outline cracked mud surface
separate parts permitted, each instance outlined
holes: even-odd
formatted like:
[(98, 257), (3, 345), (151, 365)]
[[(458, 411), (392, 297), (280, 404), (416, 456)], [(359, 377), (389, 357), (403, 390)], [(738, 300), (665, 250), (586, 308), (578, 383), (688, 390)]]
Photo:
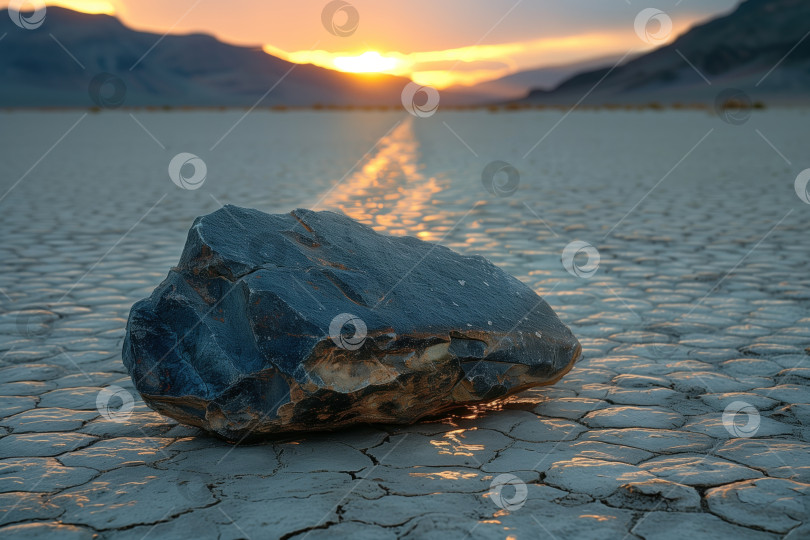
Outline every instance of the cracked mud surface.
[[(168, 149), (164, 151), (124, 112), (89, 116), (1, 202), (0, 279), (0, 534), (4, 538), (398, 538), (632, 538), (649, 540), (686, 537), (796, 539), (810, 537), (810, 282), (807, 271), (809, 210), (792, 192), (805, 141), (797, 136), (810, 118), (805, 110), (756, 113), (747, 124), (732, 127), (702, 112), (580, 112), (572, 114), (524, 161), (521, 155), (563, 115), (555, 111), (519, 114), (451, 113), (401, 122), (318, 206), (342, 211), (382, 231), (438, 241), (462, 253), (483, 255), (528, 284), (548, 301), (583, 344), (583, 359), (555, 386), (527, 391), (508, 401), (408, 426), (372, 426), (235, 447), (153, 413), (136, 395), (130, 413), (106, 418), (97, 407), (99, 392), (113, 384), (135, 393), (119, 357), (125, 321), (132, 302), (148, 294), (176, 262), (192, 219), (229, 202), (277, 213), (315, 204), (401, 116), (396, 114), (253, 113), (206, 160), (210, 173), (203, 190), (178, 191), (165, 175), (168, 162), (178, 151), (208, 148), (242, 113), (134, 113)], [(81, 113), (3, 113), (4, 171), (0, 186), (5, 193)], [(521, 170), (521, 188), (514, 197), (494, 198), (481, 187), (480, 170), (492, 159), (508, 160)], [(586, 240), (601, 252), (599, 271), (588, 280), (563, 270), (559, 254), (571, 240)], [(760, 414), (756, 431), (735, 433), (722, 422), (725, 409), (742, 401)], [(440, 122), (447, 122), (481, 157), (476, 159)], [(515, 477), (499, 494), (490, 487), (503, 474)], [(768, 136), (792, 166), (763, 141), (755, 129)], [(668, 174), (698, 140), (712, 129), (705, 141)], [(521, 500), (518, 508), (500, 508), (515, 497)]]

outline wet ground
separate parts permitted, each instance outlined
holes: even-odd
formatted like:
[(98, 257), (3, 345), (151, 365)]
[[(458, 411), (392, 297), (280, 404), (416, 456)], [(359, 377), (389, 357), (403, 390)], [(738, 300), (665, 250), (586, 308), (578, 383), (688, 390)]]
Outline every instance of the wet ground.
[[(810, 163), (806, 150), (807, 110), (771, 110), (727, 121), (705, 112), (450, 112), (419, 119), (397, 113), (299, 112), (203, 112), (3, 113), (0, 137), (0, 528), (2, 538), (336, 538), (682, 538), (810, 538), (810, 239), (810, 208), (794, 191), (794, 180)], [(278, 442), (230, 445), (153, 413), (138, 399), (119, 356), (129, 307), (152, 290), (176, 262), (192, 220), (227, 203), (281, 213), (296, 207), (340, 210), (389, 234), (409, 234), (489, 258), (543, 295), (584, 344), (584, 358), (561, 382), (500, 403), (409, 426), (375, 426)], [(184, 190), (172, 183), (166, 168), (180, 151), (202, 158), (208, 173), (198, 190)], [(513, 165), (520, 184), (502, 183), (504, 171), (485, 188), (481, 172), (495, 159)]]

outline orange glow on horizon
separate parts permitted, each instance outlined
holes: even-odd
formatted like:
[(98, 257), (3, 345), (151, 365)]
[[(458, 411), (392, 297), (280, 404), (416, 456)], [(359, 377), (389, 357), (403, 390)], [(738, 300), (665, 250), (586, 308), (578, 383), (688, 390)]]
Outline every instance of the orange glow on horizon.
[[(264, 47), (265, 52), (294, 63), (307, 63), (334, 70), (356, 73), (381, 73), (410, 78), (419, 84), (428, 85), (441, 89), (456, 85), (472, 85), (503, 76), (521, 70), (511, 56), (533, 53), (540, 58), (548, 58), (546, 65), (561, 64), (583, 60), (593, 57), (596, 51), (617, 51), (637, 44), (627, 45), (625, 36), (609, 34), (594, 34), (550, 39), (546, 38), (525, 42), (470, 46), (452, 49), (409, 53), (366, 51), (344, 52), (333, 52), (321, 50), (287, 51), (268, 45)], [(483, 68), (475, 69), (475, 63), (488, 63)]]
[(395, 70), (400, 62), (397, 58), (391, 57), (386, 57), (375, 51), (368, 51), (364, 53), (356, 56), (338, 56), (333, 59), (334, 66), (340, 71), (356, 73), (388, 73)]
[(46, 6), (57, 6), (89, 14), (98, 14), (115, 15), (117, 11), (114, 5), (110, 2), (106, 0), (46, 0)]
[[(555, 38), (543, 38), (521, 42), (469, 46), (443, 50), (406, 53), (394, 51), (379, 52), (375, 50), (343, 51), (307, 50), (290, 52), (270, 45), (264, 45), (265, 52), (294, 63), (310, 64), (339, 71), (355, 73), (379, 73), (407, 77), (420, 84), (432, 86), (441, 89), (457, 85), (469, 86), (508, 75), (527, 68), (514, 59), (529, 55), (536, 57), (538, 66), (557, 66), (586, 60), (596, 57), (627, 52), (639, 53), (651, 50), (654, 46), (641, 42), (635, 34), (630, 35), (626, 32), (584, 34)], [(667, 43), (672, 41), (689, 27), (690, 22), (682, 22), (673, 31)]]

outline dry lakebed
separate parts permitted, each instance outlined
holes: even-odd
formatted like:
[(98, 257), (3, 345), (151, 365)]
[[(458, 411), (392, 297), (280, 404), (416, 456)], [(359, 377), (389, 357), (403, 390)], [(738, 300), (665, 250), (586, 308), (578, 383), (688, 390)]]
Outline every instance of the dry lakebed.
[[(382, 112), (254, 111), (228, 133), (244, 111), (3, 112), (0, 214), (0, 538), (223, 538), (437, 538), (801, 539), (810, 538), (810, 207), (794, 191), (794, 178), (807, 167), (806, 132), (810, 115), (806, 109), (767, 109), (734, 126), (705, 111), (607, 111), (441, 112), (427, 119)], [(299, 207), (341, 212), (381, 233), (437, 242), (465, 256), (483, 255), (543, 298), (582, 344), (582, 357), (560, 381), (486, 405), (457, 409), (408, 425), (383, 423), (234, 444), (155, 412), (142, 401), (121, 359), (126, 323), (133, 303), (148, 296), (176, 265), (194, 218), (222, 210), (232, 204), (278, 215)], [(171, 159), (182, 151), (197, 154), (208, 166), (204, 185), (182, 190), (166, 174)], [(481, 172), (495, 159), (513, 165), (520, 182), (512, 193), (487, 190)]]

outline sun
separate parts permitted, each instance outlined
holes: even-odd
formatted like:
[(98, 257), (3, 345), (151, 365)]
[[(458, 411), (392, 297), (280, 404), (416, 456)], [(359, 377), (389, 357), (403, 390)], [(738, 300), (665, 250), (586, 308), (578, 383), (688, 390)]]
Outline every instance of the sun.
[(46, 0), (45, 4), (58, 6), (85, 13), (92, 14), (101, 14), (114, 15), (116, 12), (115, 6), (108, 0)]
[(333, 58), (333, 63), (336, 69), (346, 72), (359, 73), (389, 72), (394, 70), (398, 67), (400, 62), (397, 58), (384, 56), (375, 51), (368, 51), (356, 56), (341, 56)]

